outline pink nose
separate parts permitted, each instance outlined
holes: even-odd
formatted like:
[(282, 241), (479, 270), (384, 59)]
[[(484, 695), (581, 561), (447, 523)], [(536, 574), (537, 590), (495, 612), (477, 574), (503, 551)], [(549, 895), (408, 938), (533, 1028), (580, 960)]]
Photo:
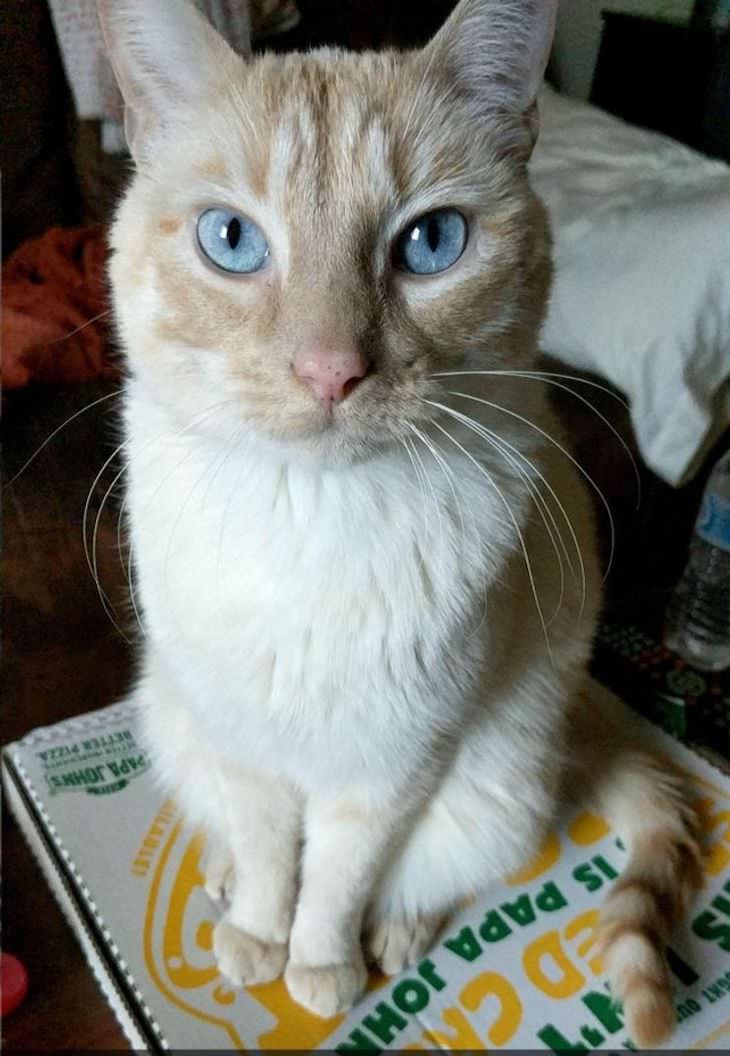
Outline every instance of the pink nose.
[(367, 360), (357, 348), (338, 347), (334, 352), (330, 346), (316, 344), (299, 350), (294, 357), (294, 371), (301, 381), (309, 387), (318, 399), (328, 404), (342, 402), (365, 376), (368, 369)]

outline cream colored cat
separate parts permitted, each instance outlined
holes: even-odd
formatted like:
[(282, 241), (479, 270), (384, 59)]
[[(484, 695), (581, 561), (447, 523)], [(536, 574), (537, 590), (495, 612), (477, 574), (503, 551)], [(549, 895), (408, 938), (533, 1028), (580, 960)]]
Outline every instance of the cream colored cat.
[(467, 895), (523, 864), (553, 821), (562, 795), (593, 797), (631, 844), (630, 861), (603, 914), (605, 962), (636, 1042), (651, 1045), (666, 1036), (675, 1020), (662, 942), (684, 909), (698, 874), (695, 828), (678, 780), (640, 750), (623, 747), (586, 692), (586, 668), (600, 595), (589, 501), (562, 444), (540, 381), (530, 372), (549, 285), (550, 245), (543, 209), (530, 190), (526, 168), (536, 131), (535, 102), (552, 35), (555, 0), (465, 0), (424, 51), (238, 57), (183, 0), (104, 0), (101, 17), (127, 107), (127, 127), (137, 171), (114, 223), (112, 277), (118, 325), (128, 364), (125, 405), (132, 542), (145, 637), (137, 696), (160, 775), (213, 845), (207, 886), (231, 900), (214, 934), (220, 969), (240, 984), (283, 978), (295, 1000), (327, 1017), (356, 1002), (366, 982), (365, 957), (395, 973), (427, 951), (445, 914)]

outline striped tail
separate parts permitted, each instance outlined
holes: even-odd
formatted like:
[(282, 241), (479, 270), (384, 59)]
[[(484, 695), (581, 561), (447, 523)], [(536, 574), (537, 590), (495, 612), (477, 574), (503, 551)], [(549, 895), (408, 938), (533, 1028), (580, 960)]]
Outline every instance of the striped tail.
[(614, 998), (622, 1002), (627, 1028), (635, 1045), (641, 1048), (654, 1048), (666, 1040), (677, 1026), (671, 979), (664, 950), (672, 929), (683, 919), (702, 880), (699, 819), (690, 804), (684, 780), (647, 750), (625, 746), (615, 734), (608, 742), (602, 737), (598, 753), (595, 735), (591, 744), (594, 768), (590, 780), (596, 805), (606, 815), (629, 849), (627, 865), (613, 886), (601, 911), (598, 951), (602, 957)]

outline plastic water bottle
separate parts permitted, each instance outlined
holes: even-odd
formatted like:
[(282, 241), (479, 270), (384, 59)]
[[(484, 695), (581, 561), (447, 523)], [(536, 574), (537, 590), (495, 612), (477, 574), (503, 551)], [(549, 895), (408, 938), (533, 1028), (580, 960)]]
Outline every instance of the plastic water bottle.
[(688, 562), (671, 599), (667, 614), (664, 643), (695, 667), (708, 671), (718, 671), (730, 667), (730, 449), (721, 458), (712, 470), (704, 492), (690, 547)]

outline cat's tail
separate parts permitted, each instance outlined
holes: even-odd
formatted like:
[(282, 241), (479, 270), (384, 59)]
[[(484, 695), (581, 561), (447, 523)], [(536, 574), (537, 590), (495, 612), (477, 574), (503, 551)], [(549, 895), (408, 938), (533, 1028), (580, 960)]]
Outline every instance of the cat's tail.
[[(664, 949), (672, 929), (681, 921), (702, 881), (699, 822), (682, 777), (649, 750), (629, 744), (627, 734), (593, 713), (590, 722), (592, 733), (581, 761), (584, 778), (590, 782), (593, 801), (628, 847), (629, 856), (625, 868), (612, 887), (601, 913), (597, 951), (601, 954), (614, 997), (622, 1002), (626, 1024), (634, 1044), (642, 1048), (654, 1048), (667, 1039), (677, 1024), (672, 994), (672, 984)], [(593, 710), (593, 700), (583, 706)]]

